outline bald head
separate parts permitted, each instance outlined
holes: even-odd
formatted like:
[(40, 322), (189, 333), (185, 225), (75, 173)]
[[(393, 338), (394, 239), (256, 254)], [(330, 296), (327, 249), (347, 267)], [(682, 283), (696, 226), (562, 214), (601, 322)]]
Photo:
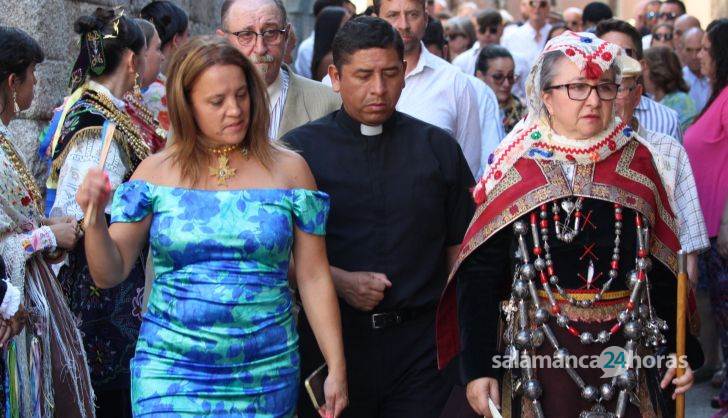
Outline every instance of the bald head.
[(693, 27), (684, 32), (679, 41), (678, 50), (678, 54), (683, 65), (687, 66), (694, 74), (700, 76), (700, 60), (697, 55), (700, 51), (704, 31), (698, 27)]
[(569, 30), (579, 32), (583, 31), (583, 25), (582, 16), (583, 12), (581, 8), (575, 7), (567, 7), (563, 12), (563, 18)]
[(680, 38), (684, 34), (691, 28), (701, 28), (700, 21), (696, 17), (689, 15), (685, 14), (680, 16), (675, 20), (674, 25), (674, 34), (676, 38)]

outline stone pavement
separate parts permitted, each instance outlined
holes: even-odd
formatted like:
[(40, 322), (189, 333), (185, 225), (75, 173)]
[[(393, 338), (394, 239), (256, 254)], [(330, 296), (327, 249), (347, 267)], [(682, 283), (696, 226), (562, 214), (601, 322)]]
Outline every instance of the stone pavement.
[(686, 411), (685, 416), (688, 418), (710, 418), (717, 410), (710, 408), (710, 399), (718, 394), (718, 389), (712, 388), (709, 381), (705, 381), (696, 385), (686, 396)]

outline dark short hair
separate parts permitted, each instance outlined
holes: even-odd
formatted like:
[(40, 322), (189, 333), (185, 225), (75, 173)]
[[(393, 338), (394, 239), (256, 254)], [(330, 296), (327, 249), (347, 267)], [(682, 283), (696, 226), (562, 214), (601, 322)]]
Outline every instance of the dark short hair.
[(476, 15), (476, 21), (478, 26), (477, 30), (480, 34), (484, 33), (486, 28), (496, 26), (500, 26), (503, 22), (502, 16), (498, 10), (491, 8), (479, 11)]
[(489, 61), (493, 59), (502, 58), (507, 58), (513, 60), (512, 54), (505, 48), (499, 45), (489, 45), (481, 49), (478, 54), (475, 66), (475, 70), (483, 73), (483, 74), (487, 73), (489, 66)]
[(38, 42), (25, 32), (17, 28), (4, 26), (0, 26), (0, 82), (5, 82), (11, 74), (16, 74), (21, 81), (24, 81), (26, 71), (30, 65), (42, 63), (45, 59), (44, 54)]
[(600, 22), (596, 27), (596, 36), (601, 38), (605, 34), (611, 32), (617, 32), (622, 33), (630, 37), (634, 45), (635, 59), (641, 60), (643, 56), (642, 37), (638, 30), (630, 24), (622, 20), (616, 19), (610, 19)]
[(666, 0), (662, 1), (662, 4), (676, 4), (680, 8), (681, 14), (685, 14), (686, 12), (686, 7), (684, 3), (682, 1), (678, 0)]
[(399, 59), (404, 60), (404, 44), (397, 30), (386, 21), (377, 17), (361, 16), (347, 22), (339, 31), (334, 39), (333, 46), (333, 61), (338, 70), (341, 66), (349, 62), (350, 57), (359, 50), (374, 48), (394, 49), (397, 52)]
[(162, 48), (173, 40), (175, 35), (182, 35), (188, 28), (189, 20), (186, 12), (172, 2), (165, 0), (155, 0), (148, 4), (141, 10), (140, 15), (143, 19), (147, 20), (153, 23), (160, 38)]
[[(373, 0), (374, 13), (375, 12), (378, 16), (380, 13), (380, 11), (382, 0)], [(426, 9), (427, 4), (427, 0), (415, 0), (418, 2), (422, 4), (423, 9)]]
[(434, 45), (438, 46), (439, 48), (443, 48), (447, 43), (445, 36), (444, 29), (442, 23), (437, 19), (429, 17), (424, 36), (422, 40), (425, 46)]
[(584, 7), (582, 16), (582, 20), (586, 23), (593, 23), (597, 24), (601, 21), (610, 19), (613, 17), (613, 13), (610, 7), (606, 4), (599, 2), (591, 2)]

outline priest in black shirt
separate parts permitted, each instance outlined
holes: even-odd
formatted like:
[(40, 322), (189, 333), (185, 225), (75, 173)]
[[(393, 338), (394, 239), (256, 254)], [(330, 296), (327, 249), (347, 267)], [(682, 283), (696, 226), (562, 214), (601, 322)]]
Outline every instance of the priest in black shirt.
[[(319, 188), (331, 196), (331, 208), (327, 228), (327, 248), (335, 284), (340, 300), (349, 385), (350, 403), (342, 417), (419, 417), (438, 418), (453, 386), (453, 380), (437, 370), (434, 323), (436, 306), (474, 209), (469, 191), (474, 181), (460, 147), (448, 132), (396, 111), (395, 107), (404, 85), (405, 67), (403, 42), (397, 31), (385, 21), (371, 17), (361, 17), (346, 23), (336, 36), (333, 46), (334, 65), (328, 69), (335, 90), (342, 95), (343, 109), (288, 133), (283, 141), (303, 155), (313, 172)], [(302, 316), (299, 320), (302, 378), (323, 362), (306, 319)], [(302, 389), (298, 417), (318, 417)]]

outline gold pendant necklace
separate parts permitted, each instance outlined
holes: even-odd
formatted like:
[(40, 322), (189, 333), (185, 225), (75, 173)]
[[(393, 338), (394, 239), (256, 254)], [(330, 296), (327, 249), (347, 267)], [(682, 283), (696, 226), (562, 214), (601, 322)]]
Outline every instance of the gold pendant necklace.
[[(213, 154), (217, 155), (217, 167), (213, 166), (209, 166), (209, 175), (212, 177), (216, 177), (218, 181), (218, 185), (227, 187), (227, 180), (235, 176), (237, 169), (229, 166), (230, 161), (228, 155), (229, 153), (240, 146), (240, 144), (233, 145), (216, 148), (208, 148)], [(241, 152), (247, 161), (248, 156), (247, 148), (241, 148)]]

